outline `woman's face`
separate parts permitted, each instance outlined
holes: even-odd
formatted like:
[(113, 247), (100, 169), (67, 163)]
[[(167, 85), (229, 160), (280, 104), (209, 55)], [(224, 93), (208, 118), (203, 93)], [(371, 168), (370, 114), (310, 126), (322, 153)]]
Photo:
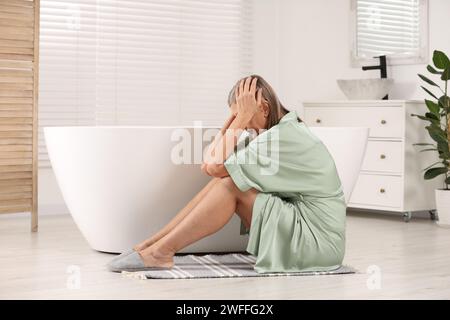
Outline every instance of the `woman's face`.
[[(267, 119), (266, 115), (268, 112), (268, 108), (267, 104), (260, 104), (258, 110), (251, 120), (248, 123), (245, 129), (252, 129), (256, 130), (265, 129), (267, 126)], [(236, 116), (238, 111), (237, 104), (233, 103), (230, 108), (230, 112), (234, 115)]]

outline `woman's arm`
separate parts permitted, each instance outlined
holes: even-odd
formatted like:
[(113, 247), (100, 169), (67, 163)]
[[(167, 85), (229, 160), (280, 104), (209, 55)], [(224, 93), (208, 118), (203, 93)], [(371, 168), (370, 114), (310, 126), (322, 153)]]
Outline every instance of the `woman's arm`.
[(207, 148), (204, 154), (204, 158), (203, 162), (201, 166), (201, 171), (207, 175), (213, 176), (212, 175), (212, 174), (207, 171), (207, 163), (210, 163), (212, 158), (214, 154), (214, 150), (217, 144), (225, 133), (225, 132), (228, 128), (236, 116), (235, 114), (231, 114), (229, 118), (228, 117), (221, 129), (216, 135), (211, 143)]
[(241, 81), (240, 85), (236, 89), (235, 95), (238, 108), (237, 114), (223, 134), (221, 133), (210, 154), (210, 158), (205, 163), (204, 169), (210, 176), (219, 177), (229, 176), (223, 163), (224, 163), (234, 150), (240, 136), (245, 129), (248, 123), (252, 118), (258, 109), (258, 106), (261, 102), (261, 90), (258, 90), (258, 94), (257, 99), (255, 99), (257, 77), (252, 80), (250, 76), (246, 79)]
[(236, 116), (235, 114), (231, 114), (227, 119), (219, 132), (217, 133), (212, 142), (208, 147), (204, 155), (205, 159), (204, 163), (206, 162), (210, 162), (209, 160), (213, 157), (215, 148), (217, 144), (225, 133), (235, 118)]
[(208, 175), (215, 177), (224, 177), (229, 175), (226, 171), (220, 170), (218, 172), (219, 167), (214, 168), (210, 166), (208, 170), (208, 164), (214, 163), (214, 159), (215, 151), (217, 145), (225, 134), (234, 120), (236, 115), (232, 114), (226, 121), (221, 129), (214, 138), (213, 142), (209, 145), (204, 155), (204, 160), (201, 166), (202, 172)]
[(236, 117), (216, 145), (213, 151), (213, 155), (210, 160), (206, 162), (205, 171), (210, 175), (214, 177), (221, 177), (228, 176), (228, 173), (223, 163), (234, 150), (240, 135), (245, 128), (247, 123), (241, 119)]

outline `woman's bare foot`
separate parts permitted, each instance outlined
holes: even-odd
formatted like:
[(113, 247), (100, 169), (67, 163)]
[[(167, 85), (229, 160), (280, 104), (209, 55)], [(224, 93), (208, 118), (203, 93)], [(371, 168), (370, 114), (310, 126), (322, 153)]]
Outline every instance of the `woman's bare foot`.
[(134, 246), (133, 249), (138, 252), (144, 250), (154, 244), (157, 240), (152, 239), (148, 239)]
[(146, 267), (159, 267), (172, 268), (174, 264), (173, 259), (173, 253), (167, 250), (163, 250), (162, 248), (156, 248), (156, 246), (150, 246), (145, 249), (138, 252), (142, 259)]

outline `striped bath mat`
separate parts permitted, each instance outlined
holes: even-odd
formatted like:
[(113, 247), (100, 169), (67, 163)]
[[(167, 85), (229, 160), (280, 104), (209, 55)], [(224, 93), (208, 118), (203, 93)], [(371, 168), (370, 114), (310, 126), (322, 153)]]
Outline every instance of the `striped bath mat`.
[(355, 273), (358, 271), (351, 267), (343, 265), (337, 269), (329, 271), (317, 271), (286, 273), (268, 273), (260, 274), (253, 269), (256, 259), (253, 255), (238, 253), (228, 253), (226, 254), (215, 254), (197, 255), (191, 254), (174, 256), (174, 268), (166, 270), (156, 270), (132, 272), (121, 272), (124, 276), (141, 279), (181, 279), (204, 278), (244, 277), (279, 276), (296, 276), (319, 275), (326, 275)]

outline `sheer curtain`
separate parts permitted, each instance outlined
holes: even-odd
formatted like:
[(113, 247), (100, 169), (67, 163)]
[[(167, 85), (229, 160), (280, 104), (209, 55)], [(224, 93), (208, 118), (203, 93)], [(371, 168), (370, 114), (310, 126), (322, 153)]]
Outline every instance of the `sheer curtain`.
[(248, 74), (251, 69), (252, 58), (251, 1), (241, 0), (79, 0), (41, 0), (39, 131), (39, 166), (49, 166), (42, 128), (46, 126), (107, 125), (166, 125), (183, 124), (192, 125), (194, 121), (200, 120), (206, 125), (221, 124), (227, 113), (227, 94), (237, 79)]

